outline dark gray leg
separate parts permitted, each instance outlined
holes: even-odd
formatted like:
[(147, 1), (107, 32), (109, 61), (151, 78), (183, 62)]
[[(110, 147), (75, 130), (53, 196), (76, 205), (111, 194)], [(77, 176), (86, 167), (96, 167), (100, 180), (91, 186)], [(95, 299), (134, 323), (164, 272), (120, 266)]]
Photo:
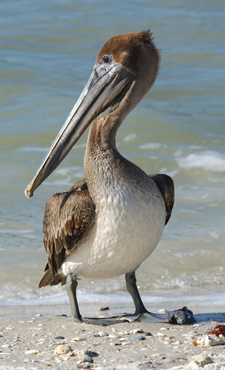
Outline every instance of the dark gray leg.
[(73, 320), (76, 322), (83, 323), (81, 322), (97, 325), (109, 325), (114, 324), (120, 322), (125, 322), (128, 320), (124, 318), (98, 318), (94, 318), (82, 317), (80, 313), (78, 304), (77, 300), (76, 291), (78, 283), (75, 275), (71, 273), (67, 277), (66, 281), (67, 287), (67, 292), (69, 297), (71, 308)]
[(134, 316), (139, 316), (138, 319), (141, 319), (141, 317), (146, 316), (154, 317), (165, 322), (165, 320), (171, 323), (175, 324), (184, 325), (193, 324), (195, 321), (194, 315), (193, 315), (192, 311), (188, 310), (187, 307), (173, 311), (167, 311), (168, 313), (168, 318), (167, 318), (163, 315), (158, 314), (154, 314), (148, 311), (145, 307), (140, 296), (139, 292), (137, 288), (136, 281), (135, 272), (131, 272), (133, 273), (127, 273), (125, 276), (127, 289), (131, 296), (134, 302), (135, 307), (135, 311)]
[(131, 272), (133, 273), (127, 273), (125, 276), (126, 283), (127, 289), (131, 296), (133, 300), (135, 307), (135, 311), (134, 315), (138, 315), (140, 314), (147, 313), (148, 312), (143, 303), (141, 298), (137, 287), (136, 282), (135, 272)]
[(82, 322), (82, 318), (80, 313), (76, 295), (76, 291), (78, 283), (75, 275), (71, 273), (71, 274), (68, 275), (66, 280), (67, 288), (67, 292), (69, 297), (71, 308), (73, 320), (77, 322)]

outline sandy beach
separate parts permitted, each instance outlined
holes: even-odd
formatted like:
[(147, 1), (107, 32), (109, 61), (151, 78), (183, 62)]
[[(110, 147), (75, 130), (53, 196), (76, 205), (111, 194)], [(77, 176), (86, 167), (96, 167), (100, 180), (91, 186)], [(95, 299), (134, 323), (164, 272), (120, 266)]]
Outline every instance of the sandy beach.
[(0, 308), (0, 369), (9, 370), (13, 369), (22, 370), (29, 369), (33, 370), (50, 368), (55, 369), (106, 369), (110, 370), (135, 369), (145, 370), (150, 369), (174, 369), (178, 370), (185, 369), (189, 370), (202, 369), (225, 369), (225, 346), (215, 342), (222, 339), (214, 337), (215, 341), (210, 343), (215, 345), (201, 346), (195, 345), (206, 332), (225, 320), (225, 314), (196, 314), (196, 323), (188, 326), (181, 326), (164, 323), (153, 323), (148, 321), (123, 323), (107, 326), (101, 326), (73, 323), (69, 313), (67, 317), (63, 314), (68, 307), (57, 309), (62, 315), (51, 314), (51, 307), (16, 307)]

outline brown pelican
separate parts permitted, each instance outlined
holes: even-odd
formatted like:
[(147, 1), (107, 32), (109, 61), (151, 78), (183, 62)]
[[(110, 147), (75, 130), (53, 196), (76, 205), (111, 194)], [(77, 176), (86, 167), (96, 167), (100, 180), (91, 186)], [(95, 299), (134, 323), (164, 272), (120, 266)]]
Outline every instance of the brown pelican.
[[(143, 304), (136, 285), (135, 271), (154, 250), (170, 217), (174, 203), (174, 189), (173, 180), (165, 174), (149, 175), (121, 155), (116, 148), (116, 132), (126, 116), (141, 100), (155, 81), (159, 68), (159, 53), (154, 44), (150, 31), (114, 36), (102, 47), (88, 82), (51, 147), (44, 161), (25, 192), (28, 199), (32, 196), (35, 189), (53, 172), (91, 123), (87, 144), (84, 162), (85, 179), (77, 183), (65, 192), (55, 194), (47, 201), (43, 224), (44, 243), (48, 258), (45, 274), (40, 282), (39, 287), (66, 283), (74, 320), (85, 321), (80, 313), (76, 297), (77, 279), (81, 278), (98, 279), (110, 278), (125, 274), (127, 288), (134, 301), (136, 316), (149, 313)], [(183, 315), (181, 321), (187, 323), (186, 307), (177, 311)], [(92, 321), (86, 318), (87, 323)]]

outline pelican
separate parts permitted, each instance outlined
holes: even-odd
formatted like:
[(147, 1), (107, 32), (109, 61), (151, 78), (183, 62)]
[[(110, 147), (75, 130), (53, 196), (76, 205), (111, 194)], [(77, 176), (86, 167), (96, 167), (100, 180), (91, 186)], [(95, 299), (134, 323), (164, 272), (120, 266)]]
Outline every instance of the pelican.
[[(59, 284), (67, 284), (73, 319), (79, 322), (93, 322), (91, 318), (81, 317), (76, 294), (77, 286), (79, 278), (96, 279), (105, 279), (125, 275), (127, 289), (133, 300), (135, 308), (135, 317), (151, 313), (145, 308), (137, 288), (135, 272), (142, 263), (153, 252), (161, 237), (164, 227), (170, 218), (174, 203), (174, 189), (173, 180), (167, 175), (162, 174), (148, 175), (141, 169), (122, 156), (116, 148), (116, 133), (121, 124), (130, 111), (137, 105), (152, 86), (158, 73), (160, 57), (152, 37), (150, 30), (141, 32), (115, 36), (105, 43), (99, 54), (88, 82), (60, 131), (38, 171), (24, 192), (29, 199), (43, 181), (54, 171), (75, 144), (86, 129), (91, 124), (85, 153), (84, 164), (85, 179), (76, 183), (68, 191), (54, 194), (47, 202), (43, 222), (44, 243), (48, 258), (44, 276), (39, 283), (39, 287)], [(188, 309), (184, 308), (175, 311), (182, 323), (193, 320)]]

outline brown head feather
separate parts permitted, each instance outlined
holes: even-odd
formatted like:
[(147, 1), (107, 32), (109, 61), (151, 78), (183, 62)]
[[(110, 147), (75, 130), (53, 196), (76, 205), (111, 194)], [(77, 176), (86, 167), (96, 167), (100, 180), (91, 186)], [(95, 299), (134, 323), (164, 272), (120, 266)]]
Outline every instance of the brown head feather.
[[(151, 64), (155, 63), (155, 67), (158, 72), (159, 58), (160, 60), (159, 52), (155, 46), (153, 40), (152, 34), (149, 30), (136, 33), (127, 33), (129, 34), (115, 36), (105, 43), (100, 52), (97, 59), (96, 64), (98, 63), (101, 58), (105, 55), (112, 55), (114, 62), (121, 64), (127, 70), (137, 76), (141, 67), (142, 70), (144, 68), (143, 64), (146, 54), (146, 58), (149, 64), (149, 55), (151, 55)], [(140, 57), (143, 62), (140, 63)]]

